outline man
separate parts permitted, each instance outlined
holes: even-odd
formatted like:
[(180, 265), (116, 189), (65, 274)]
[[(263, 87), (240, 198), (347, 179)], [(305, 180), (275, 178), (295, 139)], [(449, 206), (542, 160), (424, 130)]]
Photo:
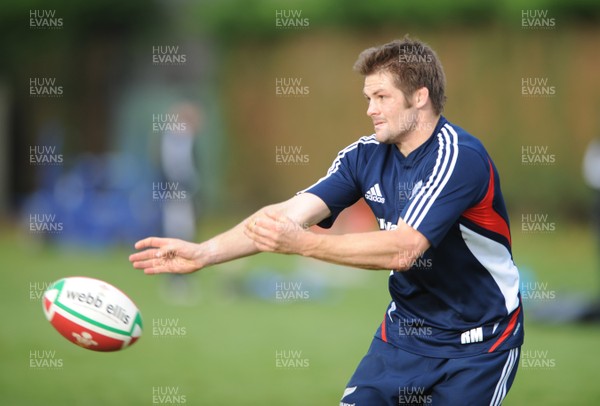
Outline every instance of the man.
[[(149, 274), (165, 272), (187, 273), (215, 264), (263, 251), (303, 255), (334, 263), (375, 270), (390, 269), (389, 288), (392, 299), (369, 350), (350, 380), (341, 400), (341, 405), (396, 405), (401, 404), (468, 405), (501, 404), (515, 377), (523, 335), (523, 322), (518, 271), (512, 260), (509, 224), (496, 169), (486, 151), (479, 141), (441, 116), (445, 100), (445, 75), (435, 52), (422, 42), (407, 38), (365, 50), (358, 58), (354, 68), (365, 77), (363, 92), (368, 102), (367, 114), (373, 121), (375, 134), (361, 138), (340, 152), (325, 176), (316, 183), (287, 201), (263, 208), (232, 229), (205, 242), (196, 244), (171, 239), (149, 238), (136, 243), (136, 249), (147, 249), (130, 257), (133, 265)], [(376, 217), (382, 231), (337, 235), (314, 234), (306, 228), (314, 223), (328, 228), (340, 212), (364, 196)]]

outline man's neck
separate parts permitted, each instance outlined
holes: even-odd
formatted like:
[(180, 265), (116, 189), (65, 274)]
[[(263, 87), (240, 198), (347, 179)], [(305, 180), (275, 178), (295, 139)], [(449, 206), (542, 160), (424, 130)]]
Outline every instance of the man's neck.
[(400, 142), (396, 143), (396, 145), (399, 150), (405, 157), (415, 150), (428, 140), (439, 121), (440, 115), (435, 116), (431, 116), (416, 124), (415, 129), (405, 135), (404, 139)]

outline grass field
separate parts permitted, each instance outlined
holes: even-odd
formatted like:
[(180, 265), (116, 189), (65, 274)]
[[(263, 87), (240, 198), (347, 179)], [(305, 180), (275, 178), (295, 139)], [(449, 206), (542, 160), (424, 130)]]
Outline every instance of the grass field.
[[(26, 239), (5, 234), (0, 240), (0, 253), (4, 259), (1, 304), (4, 313), (0, 339), (2, 366), (0, 373), (0, 405), (133, 405), (171, 404), (206, 405), (336, 405), (350, 375), (366, 350), (388, 302), (386, 287), (387, 272), (369, 272), (327, 267), (285, 256), (263, 255), (217, 267), (190, 276), (190, 283), (198, 289), (198, 302), (190, 306), (177, 306), (165, 303), (160, 293), (166, 280), (163, 276), (148, 277), (131, 268), (127, 260), (128, 250), (117, 249), (106, 252), (84, 252), (39, 246)], [(527, 322), (525, 347), (530, 361), (522, 363), (506, 405), (600, 405), (599, 364), (600, 326), (564, 325), (543, 325)], [(142, 310), (145, 330), (142, 339), (130, 349), (116, 353), (97, 353), (78, 348), (58, 335), (44, 318), (39, 297), (45, 284), (68, 275), (89, 275), (113, 283), (129, 294)], [(533, 236), (514, 233), (515, 261), (534, 270), (538, 279), (556, 291), (557, 301), (565, 290), (593, 293), (597, 285), (597, 265), (589, 232), (578, 228), (562, 228), (554, 234)], [(318, 292), (305, 283), (309, 297), (290, 303), (275, 300), (267, 301), (246, 293), (253, 276), (269, 270), (283, 275), (310, 269), (326, 275), (329, 282), (335, 276), (344, 280), (344, 287), (330, 287)], [(152, 325), (166, 322), (175, 328), (170, 335), (157, 333)], [(294, 367), (284, 367), (275, 359), (282, 354), (297, 361)], [(40, 356), (47, 360), (45, 367), (33, 367), (31, 357)]]

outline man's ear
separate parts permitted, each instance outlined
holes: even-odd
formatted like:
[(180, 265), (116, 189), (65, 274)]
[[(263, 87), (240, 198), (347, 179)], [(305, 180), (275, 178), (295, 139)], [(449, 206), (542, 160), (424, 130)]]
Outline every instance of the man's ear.
[(428, 88), (424, 87), (421, 87), (414, 92), (413, 97), (413, 101), (416, 108), (422, 108), (427, 102), (429, 98), (429, 92)]

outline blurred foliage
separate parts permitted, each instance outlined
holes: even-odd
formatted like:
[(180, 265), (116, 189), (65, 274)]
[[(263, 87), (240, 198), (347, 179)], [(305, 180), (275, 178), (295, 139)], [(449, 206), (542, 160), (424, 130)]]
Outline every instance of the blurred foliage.
[[(0, 17), (0, 32), (6, 33), (21, 29), (29, 16), (24, 12), (34, 9), (56, 9), (60, 16), (65, 18), (76, 31), (84, 32), (92, 30), (95, 26), (112, 27), (117, 33), (121, 30), (147, 29), (153, 22), (158, 25), (166, 23), (165, 18), (175, 11), (181, 17), (175, 24), (184, 26), (187, 31), (213, 35), (223, 40), (242, 40), (254, 37), (271, 37), (274, 30), (273, 17), (276, 10), (303, 10), (314, 25), (326, 25), (330, 27), (362, 28), (371, 30), (375, 27), (397, 24), (425, 24), (430, 27), (454, 25), (483, 26), (493, 20), (508, 21), (520, 16), (521, 10), (528, 9), (550, 10), (552, 14), (560, 15), (562, 22), (596, 22), (600, 20), (600, 2), (593, 0), (574, 0), (570, 1), (554, 0), (504, 0), (490, 1), (468, 0), (431, 0), (424, 2), (373, 0), (366, 2), (357, 2), (342, 0), (208, 0), (187, 1), (105, 0), (71, 1), (67, 0), (11, 0), (3, 2)], [(0, 40), (3, 46), (18, 45), (14, 38), (3, 36)]]
[[(118, 0), (12, 0), (2, 2), (0, 17), (0, 79), (9, 84), (14, 117), (13, 134), (24, 146), (38, 127), (41, 116), (60, 115), (66, 119), (70, 146), (75, 150), (107, 148), (110, 137), (111, 104), (120, 87), (140, 76), (131, 60), (145, 60), (145, 50), (155, 43), (184, 43), (186, 38), (207, 38), (214, 43), (219, 65), (217, 95), (212, 101), (226, 112), (225, 135), (231, 148), (227, 154), (230, 182), (220, 198), (226, 205), (252, 207), (288, 196), (321, 176), (339, 149), (372, 130), (365, 119), (360, 91), (361, 79), (350, 70), (356, 54), (366, 47), (409, 33), (430, 43), (439, 53), (448, 73), (448, 118), (484, 140), (501, 171), (507, 200), (523, 212), (535, 206), (582, 217), (590, 194), (580, 179), (581, 154), (590, 138), (598, 133), (598, 78), (594, 68), (600, 63), (598, 48), (600, 2), (593, 0), (509, 0), (487, 1), (469, 0), (412, 2), (379, 0), (360, 2), (338, 0), (180, 0), (176, 1)], [(60, 104), (47, 101), (32, 102), (21, 85), (42, 72), (56, 76), (69, 91)], [(275, 77), (301, 77), (310, 88), (310, 98), (290, 100), (277, 99), (272, 92)], [(520, 78), (546, 76), (558, 90), (557, 97), (543, 100), (519, 97)], [(525, 167), (519, 163), (521, 146), (546, 144), (558, 159), (554, 167)], [(276, 145), (301, 145), (310, 156), (310, 166), (274, 167), (273, 152)], [(521, 29), (521, 10), (546, 10), (549, 17), (557, 18), (557, 29), (549, 31), (530, 31)], [(42, 31), (29, 28), (29, 10), (54, 10), (65, 22), (64, 29)], [(275, 26), (275, 12), (294, 9), (310, 20), (310, 29), (281, 29)], [(19, 185), (29, 188), (30, 167), (22, 163), (16, 173)]]
[[(145, 31), (155, 26), (158, 21), (158, 9), (156, 5), (144, 0), (131, 0), (127, 1), (111, 0), (97, 0), (81, 1), (55, 0), (51, 1), (37, 0), (11, 0), (2, 2), (0, 16), (0, 48), (12, 58), (0, 58), (0, 68), (5, 68), (19, 62), (21, 57), (35, 57), (35, 50), (53, 48), (62, 48), (67, 44), (84, 43), (91, 33), (102, 31), (108, 36), (127, 38), (129, 34), (138, 30)], [(57, 18), (62, 18), (64, 22), (63, 29), (57, 30), (39, 30), (29, 29), (30, 10), (55, 10)]]
[(302, 10), (314, 25), (326, 25), (330, 27), (341, 27), (360, 28), (371, 31), (378, 27), (398, 24), (425, 25), (429, 28), (452, 25), (484, 26), (493, 20), (512, 20), (519, 17), (522, 9), (547, 9), (561, 16), (561, 21), (594, 22), (600, 20), (600, 2), (593, 0), (576, 0), (572, 1), (550, 0), (504, 0), (490, 1), (468, 0), (432, 0), (420, 2), (410, 1), (370, 0), (372, 1), (320, 0), (249, 0), (245, 1), (233, 0), (207, 1), (195, 3), (194, 12), (188, 15), (202, 32), (215, 34), (225, 40), (237, 40), (252, 37), (272, 38), (274, 29), (273, 20), (275, 10)]

